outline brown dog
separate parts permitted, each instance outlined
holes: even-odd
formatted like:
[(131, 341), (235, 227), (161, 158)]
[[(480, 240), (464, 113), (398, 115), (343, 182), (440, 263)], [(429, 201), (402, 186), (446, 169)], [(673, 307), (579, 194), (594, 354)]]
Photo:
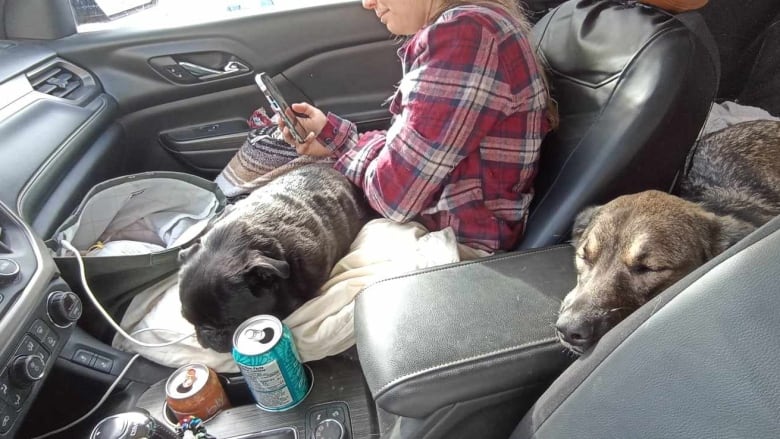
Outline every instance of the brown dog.
[(681, 198), (657, 190), (619, 197), (604, 205), (586, 209), (577, 216), (572, 232), (573, 244), (576, 249), (577, 285), (563, 300), (556, 326), (558, 337), (567, 348), (581, 354), (621, 320), (665, 289), (754, 230), (780, 213), (780, 122), (756, 121), (738, 124), (711, 134), (699, 141), (692, 151), (690, 166), (682, 185)]

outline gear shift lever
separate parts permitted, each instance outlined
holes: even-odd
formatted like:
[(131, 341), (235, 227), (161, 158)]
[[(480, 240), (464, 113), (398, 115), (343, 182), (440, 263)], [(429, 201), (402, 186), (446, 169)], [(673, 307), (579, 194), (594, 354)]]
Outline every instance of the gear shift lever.
[(146, 411), (142, 409), (136, 409), (135, 411), (123, 413), (105, 418), (95, 427), (91, 434), (90, 439), (178, 439), (179, 437), (175, 432), (154, 418)]

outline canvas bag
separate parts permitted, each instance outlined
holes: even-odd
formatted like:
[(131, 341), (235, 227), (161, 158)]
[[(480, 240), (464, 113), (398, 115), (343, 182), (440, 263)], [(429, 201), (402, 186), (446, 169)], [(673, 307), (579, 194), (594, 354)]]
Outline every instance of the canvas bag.
[(75, 255), (62, 247), (61, 242), (65, 239), (81, 252), (90, 289), (104, 301), (110, 303), (133, 291), (160, 280), (178, 270), (178, 252), (196, 239), (225, 210), (225, 197), (215, 183), (189, 174), (174, 172), (148, 172), (115, 178), (98, 184), (89, 191), (77, 209), (56, 231), (47, 244), (64, 279), (75, 292), (84, 292)]

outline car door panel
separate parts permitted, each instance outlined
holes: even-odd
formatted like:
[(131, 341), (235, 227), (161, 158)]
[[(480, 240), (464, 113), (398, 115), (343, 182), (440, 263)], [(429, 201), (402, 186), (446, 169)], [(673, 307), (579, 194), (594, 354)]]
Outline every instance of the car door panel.
[[(361, 123), (361, 130), (388, 125), (389, 115), (382, 103), (391, 95), (402, 71), (395, 53), (401, 41), (393, 39), (373, 14), (361, 8), (358, 1), (169, 29), (126, 28), (76, 34), (61, 39), (3, 43), (0, 47), (0, 85), (5, 90), (19, 82), (26, 86), (21, 97), (0, 102), (0, 134), (4, 139), (2, 149), (41, 151), (41, 157), (5, 155), (7, 171), (0, 178), (8, 190), (3, 191), (3, 201), (16, 208), (41, 236), (48, 237), (94, 183), (124, 174), (152, 170), (178, 170), (213, 178), (242, 143), (246, 129), (235, 124), (227, 136), (222, 132), (190, 144), (180, 144), (178, 150), (162, 143), (163, 133), (246, 119), (255, 108), (267, 105), (253, 80), (254, 72), (268, 71), (290, 102), (303, 100)], [(190, 84), (177, 83), (155, 69), (149, 60), (160, 56), (218, 67), (223, 60), (239, 59), (252, 70)], [(89, 93), (76, 99), (63, 100), (32, 91), (36, 75), (53, 63), (66, 64), (73, 71), (87, 73), (86, 83)]]
[[(261, 71), (270, 73), (289, 102), (304, 101), (357, 122), (361, 130), (386, 127), (389, 122), (389, 113), (383, 103), (392, 94), (401, 74), (401, 67), (395, 53), (401, 42), (392, 38), (372, 14), (355, 2), (300, 10), (274, 13), (172, 29), (110, 31), (79, 34), (52, 44), (60, 56), (92, 72), (98, 79), (104, 90), (116, 100), (120, 115), (118, 121), (124, 129), (124, 140), (130, 151), (128, 172), (135, 172), (164, 168), (191, 172), (212, 178), (227, 162), (244, 140), (241, 132), (233, 131), (227, 138), (222, 134), (174, 147), (162, 141), (164, 134), (223, 123), (248, 117), (255, 108), (265, 106), (270, 110), (254, 82), (254, 74)], [(251, 71), (186, 84), (167, 76), (149, 62), (155, 59), (167, 59), (204, 64), (209, 68), (219, 67), (219, 59), (206, 54), (222, 54), (225, 60), (234, 58), (247, 65)]]

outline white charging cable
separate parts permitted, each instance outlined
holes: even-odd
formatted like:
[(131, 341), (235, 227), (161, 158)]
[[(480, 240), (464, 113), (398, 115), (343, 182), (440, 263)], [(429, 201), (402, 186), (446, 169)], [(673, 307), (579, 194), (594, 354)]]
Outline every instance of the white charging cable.
[(105, 402), (119, 383), (124, 377), (127, 372), (129, 371), (130, 367), (141, 354), (135, 354), (129, 361), (122, 371), (117, 377), (102, 397), (91, 410), (84, 415), (72, 422), (60, 428), (56, 429), (35, 437), (32, 439), (41, 439), (60, 433), (69, 429), (83, 421), (96, 412)]
[[(109, 323), (117, 332), (130, 341), (138, 345), (149, 348), (159, 348), (174, 345), (194, 336), (194, 333), (184, 335), (179, 338), (169, 342), (161, 343), (149, 343), (138, 340), (124, 330), (120, 325), (116, 323), (110, 315), (99, 302), (95, 295), (90, 288), (86, 276), (86, 272), (82, 257), (79, 251), (67, 240), (62, 240), (61, 245), (75, 255), (79, 269), (80, 278), (84, 289), (91, 301)], [(177, 334), (176, 332), (171, 330), (162, 328), (158, 329), (152, 328), (146, 328), (134, 332), (134, 334), (150, 331), (162, 331)]]

